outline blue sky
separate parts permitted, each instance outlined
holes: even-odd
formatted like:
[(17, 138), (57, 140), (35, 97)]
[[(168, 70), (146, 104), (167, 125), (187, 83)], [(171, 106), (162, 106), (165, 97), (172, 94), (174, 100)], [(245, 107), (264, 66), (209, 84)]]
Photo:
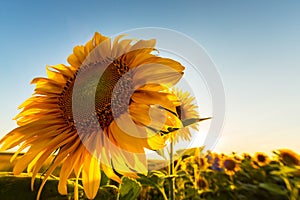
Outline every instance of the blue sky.
[(45, 66), (61, 63), (66, 63), (66, 59), (75, 45), (83, 44), (90, 39), (96, 30), (106, 35), (113, 35), (128, 29), (144, 27), (160, 27), (173, 29), (188, 35), (194, 39), (204, 47), (217, 66), (222, 77), (225, 89), (227, 106), (225, 123), (222, 135), (215, 150), (228, 152), (233, 151), (268, 151), (278, 148), (292, 148), (299, 152), (300, 128), (299, 122), (300, 116), (300, 81), (298, 77), (300, 73), (300, 11), (300, 4), (297, 0), (283, 1), (276, 0), (254, 1), (150, 1), (145, 2), (137, 1), (89, 1), (85, 2), (61, 1), (49, 1), (45, 3), (37, 1), (12, 1), (0, 1), (0, 53), (1, 57), (0, 89), (1, 93), (0, 106), (0, 135), (4, 134), (16, 126), (12, 118), (18, 113), (17, 106), (32, 94), (33, 88), (29, 83), (35, 76), (45, 76)]

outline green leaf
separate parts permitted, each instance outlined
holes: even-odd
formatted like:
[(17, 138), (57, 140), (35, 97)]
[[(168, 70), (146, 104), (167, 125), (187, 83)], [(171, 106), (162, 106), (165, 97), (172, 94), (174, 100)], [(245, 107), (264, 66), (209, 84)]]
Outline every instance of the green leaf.
[(278, 171), (282, 174), (287, 174), (294, 173), (299, 171), (299, 169), (287, 166), (282, 166), (281, 168), (280, 166), (280, 171)]
[(176, 151), (176, 154), (181, 156), (183, 157), (187, 157), (194, 156), (199, 153), (199, 154), (203, 151), (204, 147), (203, 145), (202, 147), (198, 147), (186, 149), (180, 149)]
[(122, 180), (122, 184), (120, 186), (119, 190), (119, 194), (118, 199), (121, 200), (135, 200), (138, 196), (141, 190), (141, 184), (135, 180), (131, 178), (125, 177), (123, 177)]
[(193, 199), (198, 196), (198, 192), (196, 188), (190, 187), (186, 187), (184, 190), (185, 195), (185, 199)]
[(165, 180), (166, 175), (163, 173), (159, 171), (155, 171), (151, 172), (148, 176), (142, 175), (138, 175), (140, 176), (137, 180), (144, 186), (150, 186), (158, 188), (162, 188)]
[(183, 126), (185, 127), (195, 123), (211, 119), (211, 117), (207, 118), (193, 118), (187, 119), (183, 121), (182, 122)]
[(109, 185), (111, 186), (106, 186), (102, 187), (98, 190), (97, 197), (96, 195), (95, 200), (104, 200), (102, 199), (109, 200), (113, 200), (117, 199), (118, 194), (119, 190), (116, 186), (115, 186)]
[(280, 186), (272, 183), (260, 183), (259, 185), (259, 189), (260, 188), (264, 189), (270, 192), (271, 193), (279, 195), (286, 195), (287, 193), (287, 191), (282, 189)]
[(248, 191), (252, 193), (255, 193), (257, 190), (257, 185), (250, 184), (244, 183), (239, 183), (238, 191), (239, 190), (244, 190)]
[(139, 175), (139, 178), (137, 180), (144, 186), (151, 186), (156, 187), (157, 186), (156, 183), (152, 182), (147, 176), (143, 175)]
[(300, 189), (300, 180), (295, 180), (294, 184), (296, 185), (294, 186)]
[(110, 183), (110, 179), (108, 178), (104, 172), (104, 171), (101, 170), (101, 177), (100, 186), (105, 186), (109, 184)]

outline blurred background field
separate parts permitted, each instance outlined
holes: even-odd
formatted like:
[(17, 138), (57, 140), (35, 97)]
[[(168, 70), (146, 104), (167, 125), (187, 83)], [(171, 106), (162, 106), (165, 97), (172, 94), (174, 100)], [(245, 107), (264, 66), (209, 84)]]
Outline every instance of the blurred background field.
[[(183, 151), (179, 151), (174, 163), (174, 173), (170, 176), (169, 168), (166, 164), (167, 160), (149, 160), (149, 175), (144, 175), (140, 174), (136, 180), (122, 176), (123, 183), (119, 184), (107, 178), (103, 172), (100, 188), (96, 199), (143, 200), (167, 200), (169, 196), (170, 180), (175, 178), (175, 200), (185, 199), (190, 200), (211, 200), (215, 199), (224, 200), (259, 200), (263, 199), (270, 200), (300, 200), (299, 194), (300, 186), (300, 159), (299, 154), (289, 149), (285, 149), (274, 151), (272, 155), (268, 155), (262, 152), (258, 152), (251, 155), (246, 153), (242, 154), (228, 154), (209, 152), (202, 152), (202, 148), (194, 148)], [(11, 172), (14, 166), (9, 161), (13, 153), (1, 153), (0, 162), (0, 183), (1, 187), (0, 192), (1, 200), (18, 199), (21, 195), (23, 199), (27, 200), (34, 199), (43, 176), (42, 174), (43, 170), (47, 170), (47, 165), (44, 166), (40, 174), (35, 181), (35, 190), (31, 193), (30, 186), (30, 176), (24, 173), (19, 176), (14, 176)], [(58, 194), (57, 189), (59, 171), (59, 167), (49, 179), (42, 193), (41, 199), (73, 199), (74, 179), (72, 177), (68, 183), (68, 196), (62, 196)], [(79, 199), (87, 199), (84, 195), (82, 187), (79, 187)], [(47, 164), (51, 164), (50, 158)]]
[[(11, 162), (10, 161), (11, 157), (15, 154), (11, 152), (1, 152), (0, 155), (0, 172), (13, 172), (13, 168), (14, 164), (18, 158), (19, 157), (24, 155), (24, 153), (20, 153), (17, 157), (15, 161)], [(48, 158), (45, 163), (43, 167), (41, 168), (41, 172), (45, 171), (51, 163), (54, 157), (55, 156)], [(53, 175), (58, 176), (59, 174), (60, 168), (57, 168), (53, 173)], [(26, 172), (26, 170), (23, 171)]]

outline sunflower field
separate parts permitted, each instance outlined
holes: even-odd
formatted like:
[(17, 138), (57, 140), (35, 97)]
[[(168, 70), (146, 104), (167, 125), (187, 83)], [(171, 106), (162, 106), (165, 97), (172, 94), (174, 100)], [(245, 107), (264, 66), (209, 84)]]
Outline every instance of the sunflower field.
[[(259, 152), (253, 155), (233, 153), (229, 155), (213, 153), (202, 148), (194, 148), (175, 151), (175, 144), (181, 141), (190, 141), (193, 131), (199, 131), (197, 123), (211, 119), (215, 116), (206, 116), (199, 111), (196, 99), (191, 92), (180, 87), (180, 82), (185, 73), (186, 66), (175, 60), (161, 56), (156, 46), (156, 39), (143, 40), (126, 39), (124, 34), (117, 36), (113, 39), (96, 32), (91, 40), (84, 45), (75, 46), (72, 53), (67, 57), (68, 64), (59, 64), (46, 67), (47, 77), (37, 77), (30, 82), (36, 85), (33, 94), (18, 107), (22, 111), (14, 118), (18, 126), (5, 135), (0, 140), (0, 200), (32, 200), (86, 199), (111, 200), (169, 200), (200, 199), (241, 200), (246, 199), (299, 200), (300, 176), (300, 159), (298, 154), (288, 149), (275, 150), (271, 156)], [(162, 159), (151, 160), (147, 155), (148, 151), (157, 153)], [(7, 153), (8, 149), (15, 153)], [(168, 156), (163, 154), (168, 151)]]
[[(177, 151), (178, 156), (174, 163), (174, 173), (170, 175), (169, 167), (164, 167), (159, 170), (153, 170), (149, 171), (148, 175), (139, 174), (138, 178), (134, 179), (123, 176), (121, 185), (107, 177), (103, 171), (101, 173), (102, 177), (99, 190), (95, 199), (145, 200), (167, 200), (174, 192), (174, 199), (205, 200), (211, 200), (215, 199), (226, 200), (232, 199), (241, 200), (245, 199), (258, 200), (262, 199), (283, 200), (299, 200), (300, 178), (300, 159), (298, 154), (290, 150), (284, 149), (276, 151), (270, 156), (260, 152), (252, 155), (246, 153), (241, 155), (234, 153), (228, 155), (215, 153), (208, 151), (204, 153), (201, 148), (194, 148), (183, 151)], [(9, 155), (3, 154), (1, 158), (0, 194), (1, 198), (5, 200), (14, 199), (21, 199), (28, 200), (35, 199), (37, 194), (37, 190), (30, 191), (31, 176), (25, 173), (15, 177), (11, 172), (12, 166), (4, 159)], [(56, 170), (46, 183), (41, 195), (41, 199), (73, 199), (75, 195), (71, 192), (64, 196), (59, 194), (57, 190), (59, 169)], [(81, 180), (79, 178), (79, 191), (77, 195), (79, 199), (87, 199), (84, 193)], [(35, 178), (34, 188), (39, 188), (43, 176), (43, 172)], [(67, 185), (68, 191), (74, 191), (75, 179), (70, 178)], [(163, 160), (149, 160), (149, 167), (160, 164)], [(173, 191), (170, 191), (172, 180), (174, 180)], [(48, 168), (41, 168), (45, 172)]]

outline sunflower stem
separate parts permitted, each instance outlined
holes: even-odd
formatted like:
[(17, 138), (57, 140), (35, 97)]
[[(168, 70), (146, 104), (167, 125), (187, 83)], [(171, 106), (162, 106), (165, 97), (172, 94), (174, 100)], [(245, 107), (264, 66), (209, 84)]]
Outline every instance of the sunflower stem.
[(174, 142), (172, 137), (170, 137), (171, 142), (170, 143), (170, 147), (169, 158), (170, 156), (169, 163), (170, 161), (169, 166), (169, 171), (170, 181), (169, 196), (169, 200), (175, 200), (175, 177), (173, 177), (174, 173), (174, 163), (173, 159), (174, 149)]

